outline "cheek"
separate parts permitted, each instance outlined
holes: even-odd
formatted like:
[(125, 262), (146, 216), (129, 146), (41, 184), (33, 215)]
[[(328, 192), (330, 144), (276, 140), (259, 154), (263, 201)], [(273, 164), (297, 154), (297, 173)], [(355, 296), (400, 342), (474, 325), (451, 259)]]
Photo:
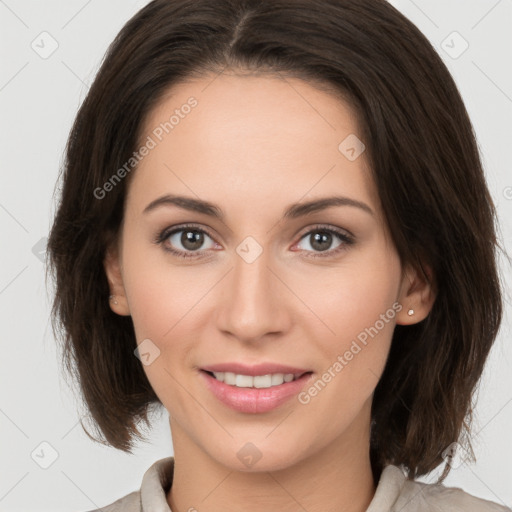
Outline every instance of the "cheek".
[(143, 364), (143, 369), (155, 393), (166, 408), (175, 411), (186, 411), (193, 412), (193, 406), (187, 393), (182, 392), (183, 370), (191, 367), (188, 357), (194, 345), (194, 339), (198, 339), (191, 331), (194, 307), (197, 302), (197, 294), (190, 291), (191, 287), (186, 286), (178, 270), (169, 271), (150, 264), (146, 260), (137, 258), (137, 253), (132, 253), (125, 263), (127, 277), (125, 287), (137, 341), (140, 347), (146, 347), (146, 353), (150, 354), (148, 364)]
[[(192, 274), (188, 274), (182, 269), (165, 264), (165, 258), (155, 256), (156, 250), (146, 251), (140, 249), (140, 244), (127, 244), (124, 248), (123, 266), (125, 290), (134, 327), (137, 344), (143, 343), (150, 360), (149, 364), (144, 364), (143, 368), (153, 389), (163, 403), (175, 403), (181, 400), (179, 381), (182, 370), (190, 367), (187, 357), (193, 347), (193, 341), (198, 339), (192, 331), (193, 322), (198, 300), (204, 293), (204, 280), (191, 280)], [(183, 408), (188, 404), (182, 403)]]
[[(316, 313), (306, 325), (309, 339), (315, 340), (317, 351), (321, 353), (323, 365), (319, 384), (304, 397), (305, 402), (310, 399), (316, 403), (311, 410), (335, 403), (345, 403), (337, 410), (347, 412), (347, 408), (354, 407), (353, 413), (371, 395), (382, 373), (389, 351), (397, 314), (401, 307), (396, 301), (401, 272), (400, 261), (393, 252), (387, 253), (375, 249), (362, 252), (352, 258), (347, 258), (340, 266), (328, 273), (318, 272), (315, 287), (311, 288), (311, 278), (303, 278), (301, 294), (308, 297), (308, 306)], [(315, 393), (324, 396), (317, 401)], [(316, 413), (323, 414), (318, 409)]]
[[(331, 310), (331, 321), (337, 336), (317, 337), (317, 352), (322, 354), (322, 368), (311, 382), (298, 397), (300, 403), (303, 407), (304, 428), (317, 437), (319, 443), (332, 438), (348, 428), (359, 417), (357, 424), (363, 433), (367, 427), (365, 416), (370, 414), (372, 395), (382, 375), (390, 348), (395, 322), (396, 309), (392, 307), (394, 303), (392, 298), (382, 294), (379, 299), (364, 300), (360, 311), (350, 316), (340, 308)], [(317, 418), (329, 418), (319, 426)]]
[(340, 349), (348, 342), (375, 325), (384, 337), (390, 337), (396, 313), (393, 305), (397, 299), (401, 272), (400, 262), (394, 253), (385, 253), (380, 246), (352, 253), (336, 267), (312, 269), (309, 273), (303, 273), (299, 280), (295, 280), (297, 295), (307, 298), (306, 303), (310, 311), (315, 313), (310, 322), (312, 340), (317, 338), (321, 333), (325, 348)]
[(205, 288), (204, 280), (198, 280), (194, 275), (192, 270), (174, 265), (167, 260), (163, 250), (144, 241), (141, 234), (139, 243), (135, 237), (125, 240), (123, 266), (124, 270), (123, 275), (125, 290), (138, 341), (147, 338), (158, 340), (162, 342), (171, 337), (181, 325), (180, 323), (193, 309), (198, 300), (198, 287)]

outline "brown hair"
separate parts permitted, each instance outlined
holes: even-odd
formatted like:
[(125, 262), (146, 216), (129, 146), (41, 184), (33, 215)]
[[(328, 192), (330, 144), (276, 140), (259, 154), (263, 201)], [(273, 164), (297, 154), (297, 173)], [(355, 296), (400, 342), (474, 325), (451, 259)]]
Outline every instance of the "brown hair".
[[(133, 436), (143, 439), (136, 422), (148, 420), (149, 406), (160, 404), (134, 352), (136, 341), (131, 318), (114, 315), (108, 304), (109, 288), (103, 264), (106, 249), (118, 236), (129, 178), (120, 181), (101, 199), (94, 193), (133, 155), (145, 117), (172, 85), (202, 73), (221, 73), (225, 68), (261, 73), (277, 73), (327, 85), (349, 99), (360, 120), (366, 151), (389, 229), (402, 263), (409, 263), (422, 272), (426, 264), (432, 269), (438, 295), (428, 317), (414, 326), (396, 325), (386, 367), (373, 396), (370, 456), (376, 478), (386, 464), (403, 465), (411, 479), (428, 473), (443, 461), (442, 451), (468, 434), (472, 416), (472, 397), (502, 319), (502, 298), (496, 262), (496, 212), (486, 184), (471, 122), (452, 76), (427, 38), (404, 16), (384, 0), (154, 0), (130, 19), (110, 46), (101, 67), (77, 115), (66, 148), (62, 194), (48, 242), (49, 266), (57, 283), (51, 318), (55, 333), (57, 318), (63, 328), (63, 359), (69, 373), (77, 379), (86, 404), (106, 443), (131, 453)], [(451, 469), (446, 464), (442, 480)]]

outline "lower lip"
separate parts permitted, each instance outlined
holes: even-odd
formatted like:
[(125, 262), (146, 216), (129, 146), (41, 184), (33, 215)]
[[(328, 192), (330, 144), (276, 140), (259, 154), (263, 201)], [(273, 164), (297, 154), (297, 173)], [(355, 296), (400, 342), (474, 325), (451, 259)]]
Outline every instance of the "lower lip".
[(262, 413), (270, 411), (278, 407), (294, 396), (298, 394), (312, 376), (312, 373), (308, 373), (293, 381), (268, 388), (246, 388), (229, 385), (216, 379), (205, 371), (201, 370), (200, 373), (210, 391), (223, 403), (229, 407), (240, 412), (247, 413)]

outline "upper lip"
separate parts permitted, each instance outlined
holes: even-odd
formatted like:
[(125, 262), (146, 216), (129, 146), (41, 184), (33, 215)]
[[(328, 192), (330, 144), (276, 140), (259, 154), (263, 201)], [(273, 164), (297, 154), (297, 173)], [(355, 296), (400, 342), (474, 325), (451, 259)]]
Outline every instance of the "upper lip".
[(275, 363), (262, 363), (250, 366), (242, 363), (231, 362), (210, 365), (201, 367), (202, 370), (212, 372), (231, 372), (237, 374), (252, 376), (260, 376), (270, 374), (275, 374), (279, 373), (286, 374), (293, 374), (296, 376), (301, 376), (302, 374), (310, 372), (312, 370), (303, 369)]

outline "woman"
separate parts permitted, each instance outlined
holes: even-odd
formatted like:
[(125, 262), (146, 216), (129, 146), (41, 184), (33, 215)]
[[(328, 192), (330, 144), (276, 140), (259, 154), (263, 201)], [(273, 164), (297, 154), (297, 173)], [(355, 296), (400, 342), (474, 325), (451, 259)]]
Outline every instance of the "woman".
[[(461, 444), (469, 432), (472, 397), (502, 319), (502, 301), (496, 262), (495, 214), (468, 115), (450, 73), (426, 38), (399, 12), (381, 0), (218, 0), (154, 0), (127, 23), (113, 43), (75, 121), (68, 143), (61, 201), (47, 246), (57, 286), (53, 313), (64, 330), (64, 348), (69, 370), (75, 374), (100, 435), (110, 446), (129, 452), (152, 406), (163, 406), (168, 412), (175, 456), (157, 461), (145, 475), (140, 489), (101, 509), (108, 511), (342, 510), (348, 512), (447, 510), (508, 510), (502, 506), (440, 484), (452, 467), (468, 458), (472, 447)], [(414, 482), (445, 462), (444, 473), (437, 485)]]

